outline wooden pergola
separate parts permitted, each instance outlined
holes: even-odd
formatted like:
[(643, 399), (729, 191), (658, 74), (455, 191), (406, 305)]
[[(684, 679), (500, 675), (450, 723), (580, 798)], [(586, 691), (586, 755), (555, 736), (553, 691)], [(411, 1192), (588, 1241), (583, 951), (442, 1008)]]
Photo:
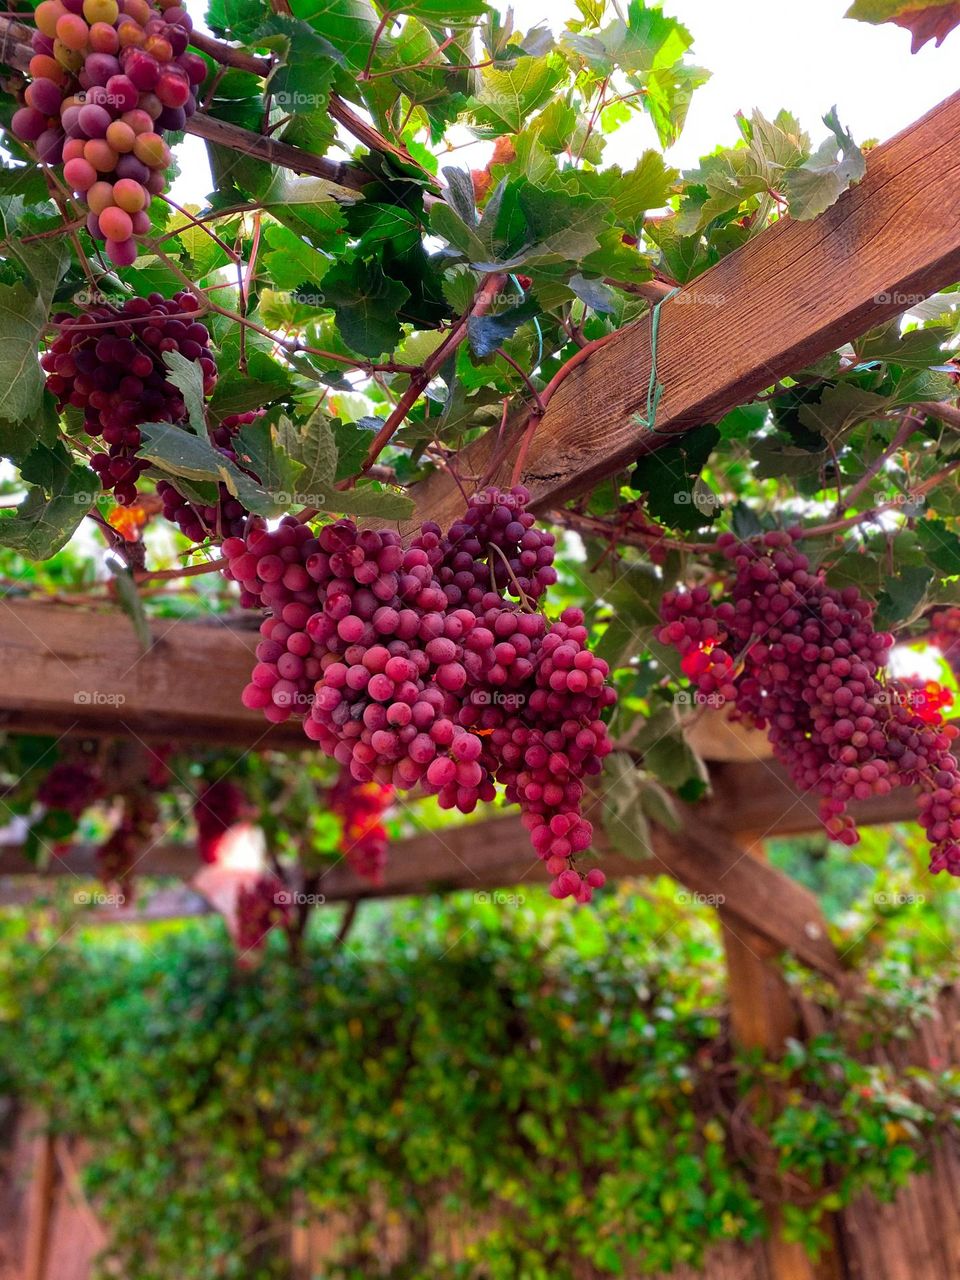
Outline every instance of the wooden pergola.
[[(708, 422), (960, 277), (960, 92), (869, 155), (866, 178), (814, 222), (781, 221), (661, 305), (656, 375), (664, 388), (654, 433), (636, 422), (645, 411), (651, 359), (650, 322), (644, 318), (589, 354), (558, 389), (532, 436), (523, 477), (539, 511), (547, 513), (692, 427)], [(100, 735), (154, 741), (222, 743), (243, 750), (295, 750), (307, 746), (299, 725), (270, 726), (239, 703), (258, 638), (254, 629), (223, 621), (155, 620), (152, 648), (143, 653), (126, 620), (115, 612), (8, 598), (0, 606), (0, 718), (10, 732)], [(684, 886), (717, 902), (727, 958), (733, 1029), (740, 1043), (776, 1053), (797, 1029), (797, 1015), (777, 961), (784, 951), (835, 982), (845, 976), (814, 894), (763, 861), (764, 838), (819, 829), (816, 800), (795, 790), (776, 763), (760, 757), (747, 763), (711, 764), (712, 799), (682, 810), (683, 826), (677, 834), (654, 828), (643, 861), (606, 850), (602, 866), (613, 878), (668, 873)], [(508, 816), (415, 836), (393, 846), (384, 885), (375, 889), (341, 864), (326, 872), (320, 887), (328, 902), (459, 889), (483, 890), (547, 880), (518, 817)], [(497, 447), (491, 432), (459, 455), (461, 481), (504, 480), (528, 422), (520, 415)], [(418, 516), (445, 524), (461, 510), (462, 496), (449, 475), (439, 472), (413, 489)], [(769, 1246), (772, 1280), (812, 1280), (836, 1275), (829, 1258), (816, 1264), (774, 1235)], [(852, 808), (859, 825), (912, 819), (916, 797), (899, 790)], [(160, 845), (140, 863), (143, 873), (185, 875), (197, 866), (191, 850)], [(255, 145), (222, 132), (245, 133), (197, 115), (190, 131), (242, 148)], [(0, 850), (0, 876), (18, 876), (34, 870), (16, 849)], [(91, 852), (79, 848), (49, 871), (78, 874), (92, 868)], [(310, 174), (329, 163), (289, 148), (280, 162)], [(6, 22), (2, 35), (15, 44), (0, 56), (16, 66), (17, 24)], [(602, 830), (605, 815), (599, 799), (590, 815)]]

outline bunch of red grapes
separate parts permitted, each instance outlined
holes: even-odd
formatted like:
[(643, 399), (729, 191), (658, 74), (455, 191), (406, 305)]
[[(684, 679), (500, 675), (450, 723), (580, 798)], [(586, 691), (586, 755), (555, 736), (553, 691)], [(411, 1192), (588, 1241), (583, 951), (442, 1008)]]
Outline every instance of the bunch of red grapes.
[(536, 528), (524, 487), (485, 490), (471, 498), (466, 514), (446, 532), (427, 522), (406, 550), (393, 531), (359, 530), (346, 519), (325, 527), (316, 535), (289, 516), (274, 531), (253, 520), (246, 536), (223, 543), (227, 576), (240, 583), (244, 603), (269, 608), (244, 704), (276, 722), (301, 714), (306, 734), (362, 783), (373, 781), (405, 791), (419, 785), (438, 796), (441, 806), (469, 813), (501, 784), (509, 801), (519, 804), (535, 851), (547, 864), (554, 896), (588, 901), (605, 877), (596, 869), (583, 876), (574, 861), (592, 843), (592, 825), (581, 815), (585, 776), (598, 774), (611, 745), (600, 714), (615, 701), (606, 663), (589, 652), (582, 612), (570, 608), (552, 623), (535, 606), (555, 577), (553, 535)]
[(920, 785), (919, 819), (931, 844), (931, 870), (960, 874), (960, 768), (950, 748), (958, 729), (942, 722), (942, 700), (927, 691), (921, 698), (907, 682), (884, 679), (884, 669), (894, 637), (872, 627), (873, 606), (853, 586), (834, 590), (795, 545), (800, 531), (772, 532), (745, 543), (726, 533), (716, 541), (731, 567), (723, 596), (716, 599), (707, 587), (669, 592), (662, 598), (660, 640), (674, 646), (682, 656), (682, 667), (706, 698), (732, 704), (734, 715), (766, 730), (775, 753), (800, 789), (821, 795), (821, 815), (828, 834), (848, 846), (859, 840), (853, 818), (846, 812), (849, 802), (889, 793), (893, 787)]
[[(208, 505), (191, 502), (178, 491), (174, 483), (163, 480), (157, 484), (157, 493), (163, 503), (163, 517), (178, 527), (191, 542), (199, 543), (211, 538), (221, 541), (229, 537), (242, 537), (250, 514), (240, 501), (230, 493), (225, 484), (219, 483), (217, 503)], [(254, 410), (248, 413), (227, 416), (209, 432), (211, 443), (224, 457), (245, 471), (254, 479), (259, 478), (242, 465), (235, 449), (237, 434), (243, 426), (253, 423), (260, 414)]]
[(227, 831), (238, 823), (249, 819), (253, 813), (250, 803), (241, 787), (229, 778), (219, 778), (204, 784), (196, 796), (193, 807), (193, 814), (197, 829), (198, 852), (205, 863), (212, 864), (217, 861), (223, 839)]
[(952, 607), (935, 611), (930, 617), (928, 638), (941, 652), (945, 660), (956, 678), (960, 680), (960, 608)]
[(92, 766), (83, 762), (57, 761), (39, 785), (36, 798), (46, 808), (64, 811), (76, 819), (105, 794), (100, 772)]
[(116, 885), (126, 896), (130, 895), (135, 865), (153, 837), (159, 818), (159, 809), (156, 801), (145, 789), (139, 788), (123, 796), (121, 818), (113, 832), (98, 849), (96, 855), (98, 875), (106, 886)]
[(105, 489), (113, 491), (118, 501), (128, 505), (136, 500), (138, 479), (149, 464), (136, 455), (141, 443), (140, 423), (161, 421), (184, 424), (188, 413), (182, 394), (170, 380), (163, 354), (174, 351), (201, 366), (204, 394), (210, 395), (217, 380), (217, 368), (209, 347), (209, 332), (196, 318), (200, 304), (194, 295), (184, 290), (168, 301), (155, 292), (146, 298), (129, 298), (120, 306), (108, 303), (88, 308), (81, 317), (63, 313), (53, 317), (61, 331), (40, 360), (61, 413), (69, 404), (83, 412), (86, 434), (101, 439), (107, 448), (90, 459)]
[(388, 857), (388, 835), (382, 819), (393, 798), (393, 787), (376, 782), (356, 782), (348, 772), (343, 772), (327, 798), (330, 808), (341, 820), (343, 828), (341, 851), (357, 874), (375, 884), (381, 884)]
[(252, 953), (262, 948), (270, 931), (275, 927), (285, 928), (290, 924), (291, 910), (289, 903), (290, 896), (280, 879), (271, 873), (265, 873), (249, 884), (240, 886), (237, 895), (235, 916), (236, 944), (241, 962)]
[(37, 29), (32, 38), (33, 56), (28, 67), (32, 79), (25, 92), (25, 104), (12, 117), (12, 130), (21, 141), (35, 144), (40, 160), (51, 165), (63, 164), (63, 182), (88, 208), (87, 228), (93, 239), (106, 242), (106, 254), (116, 266), (130, 266), (137, 257), (136, 237), (149, 233), (148, 207), (152, 196), (162, 194), (171, 154), (162, 132), (182, 130), (197, 106), (194, 91), (206, 77), (206, 66), (200, 55), (186, 51), (193, 22), (176, 2), (154, 6), (146, 0), (42, 0), (35, 12)]

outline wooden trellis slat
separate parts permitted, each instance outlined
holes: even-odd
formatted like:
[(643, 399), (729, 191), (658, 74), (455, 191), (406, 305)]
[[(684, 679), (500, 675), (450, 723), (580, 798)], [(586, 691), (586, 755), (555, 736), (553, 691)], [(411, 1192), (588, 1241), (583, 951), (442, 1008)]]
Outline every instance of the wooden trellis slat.
[[(718, 418), (785, 375), (793, 373), (931, 293), (960, 279), (960, 92), (945, 100), (900, 134), (868, 153), (866, 178), (812, 222), (781, 221), (701, 275), (661, 308), (656, 373), (664, 388), (653, 434), (636, 419), (646, 414), (650, 356), (650, 325), (647, 319), (627, 328), (573, 371), (553, 397), (530, 445), (523, 477), (540, 509), (576, 496), (679, 433)], [(413, 488), (418, 515), (443, 525), (462, 511), (462, 496), (451, 474), (442, 471)], [(466, 488), (488, 476), (497, 433), (489, 433), (457, 456), (457, 477)], [(523, 424), (508, 429), (502, 462), (492, 479), (508, 479)]]
[[(697, 894), (704, 903), (723, 906), (725, 914), (741, 928), (761, 936), (775, 950), (788, 950), (816, 970), (835, 976), (840, 968), (815, 896), (781, 872), (746, 857), (741, 846), (727, 832), (691, 810), (682, 831), (675, 835), (656, 829), (651, 836), (648, 857), (636, 861), (609, 848), (598, 827), (596, 844), (606, 874), (613, 879), (669, 873), (684, 886), (690, 903)], [(357, 876), (345, 861), (324, 872), (316, 889), (329, 903), (464, 889), (492, 898), (502, 889), (504, 906), (510, 906), (513, 887), (547, 882), (550, 877), (531, 849), (528, 833), (515, 814), (506, 817), (418, 834), (393, 844), (383, 884), (376, 886)], [(163, 844), (148, 852), (137, 864), (138, 874), (190, 876), (199, 868), (195, 849)], [(94, 849), (80, 846), (50, 864), (51, 874), (89, 876), (95, 872)], [(35, 869), (14, 849), (0, 850), (0, 875), (23, 875)]]

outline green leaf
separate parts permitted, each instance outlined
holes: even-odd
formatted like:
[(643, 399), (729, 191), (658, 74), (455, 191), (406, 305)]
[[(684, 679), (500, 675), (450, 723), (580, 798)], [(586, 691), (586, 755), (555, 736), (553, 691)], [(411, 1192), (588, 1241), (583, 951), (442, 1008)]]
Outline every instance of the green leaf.
[(21, 282), (14, 285), (0, 285), (0, 418), (12, 423), (22, 423), (38, 415), (41, 407), (44, 382), (38, 359), (41, 335), (47, 322), (47, 308), (40, 297), (32, 295)]
[(205, 423), (203, 373), (198, 361), (189, 360), (178, 351), (163, 352), (164, 363), (169, 371), (168, 380), (181, 392), (186, 406), (189, 423), (198, 434), (205, 435), (206, 428)]
[(517, 306), (494, 315), (472, 316), (468, 321), (469, 344), (477, 356), (482, 358), (490, 355), (506, 341), (514, 335), (520, 326), (539, 312), (539, 307), (535, 298), (530, 296)]
[(629, 755), (624, 752), (613, 752), (604, 760), (602, 825), (605, 834), (614, 848), (626, 856), (640, 860), (649, 859), (653, 853), (650, 843), (650, 830), (641, 799), (641, 776)]
[(364, 67), (380, 21), (372, 5), (363, 0), (292, 0), (290, 7), (294, 17), (304, 20), (339, 52), (348, 66), (360, 70)]
[(100, 480), (92, 470), (74, 462), (61, 442), (52, 447), (39, 443), (21, 467), (21, 475), (32, 484), (25, 499), (12, 515), (0, 515), (0, 546), (12, 547), (31, 560), (48, 560), (68, 542), (100, 492)]
[(692, 44), (691, 34), (681, 23), (667, 16), (658, 8), (647, 8), (642, 0), (632, 0), (628, 8), (626, 21), (618, 18), (594, 35), (567, 34), (563, 40), (578, 53), (598, 76), (609, 76), (617, 69), (641, 74), (660, 69), (673, 68)]
[(873, 622), (877, 629), (893, 629), (910, 622), (922, 612), (928, 588), (932, 585), (930, 571), (926, 566), (910, 565), (900, 565), (895, 575), (888, 575), (884, 577), (885, 587), (879, 594)]
[(854, 344), (859, 359), (864, 362), (879, 361), (892, 363), (898, 366), (924, 368), (941, 362), (944, 356), (943, 347), (952, 336), (952, 330), (946, 326), (933, 326), (901, 333), (899, 319), (895, 318), (886, 324), (870, 332)]
[(303, 468), (297, 482), (302, 489), (321, 499), (303, 504), (325, 509), (324, 504), (329, 498), (333, 489), (337, 463), (337, 448), (330, 420), (321, 406), (316, 410), (302, 427), (298, 427), (286, 417), (281, 418), (277, 430), (279, 441), (288, 456)]
[(578, 272), (569, 278), (569, 287), (586, 306), (601, 314), (618, 314), (622, 308), (622, 301), (620, 296), (615, 290), (598, 279), (588, 279)]
[(114, 563), (109, 563), (117, 596), (121, 609), (129, 617), (142, 652), (146, 653), (152, 648), (153, 642), (147, 617), (144, 608), (143, 601), (132, 573), (129, 569)]
[(405, 495), (377, 484), (363, 484), (349, 490), (333, 492), (325, 509), (330, 512), (362, 518), (373, 518), (392, 521), (405, 521), (413, 515), (415, 508), (414, 500)]
[(917, 522), (915, 531), (920, 544), (924, 551), (929, 562), (935, 566), (946, 576), (960, 576), (960, 537), (941, 521), (931, 518), (927, 518)]
[(256, 32), (253, 43), (277, 51), (281, 58), (268, 78), (267, 86), (278, 108), (285, 114), (301, 114), (326, 110), (337, 64), (345, 60), (331, 42), (319, 34), (307, 23), (284, 14), (273, 14)]
[(433, 206), (430, 215), (431, 230), (438, 236), (457, 249), (470, 261), (481, 261), (487, 256), (487, 250), (477, 234), (450, 205), (439, 203)]
[(800, 407), (798, 416), (801, 423), (811, 431), (821, 436), (828, 444), (835, 444), (856, 425), (869, 419), (883, 414), (890, 406), (890, 398), (863, 389), (848, 381), (843, 381), (824, 388), (818, 403), (806, 402)]
[(647, 495), (647, 509), (652, 516), (671, 527), (686, 530), (697, 529), (715, 518), (719, 510), (712, 496), (708, 500), (702, 490), (696, 490), (696, 482), (719, 437), (718, 429), (713, 424), (703, 424), (661, 448), (641, 457), (633, 471), (630, 483), (633, 489)]
[(265, 515), (277, 515), (284, 509), (262, 486), (249, 477), (207, 441), (178, 426), (167, 423), (148, 423), (141, 426), (142, 443), (139, 454), (166, 473), (176, 477), (183, 476), (190, 480), (222, 482), (252, 512)]
[(662, 707), (650, 717), (643, 729), (634, 739), (635, 748), (642, 753), (644, 768), (666, 786), (675, 791), (691, 783), (706, 784), (709, 778), (705, 765), (686, 740), (678, 719), (676, 707)]
[(492, 67), (484, 68), (481, 75), (481, 87), (477, 95), (467, 106), (467, 111), (477, 122), (508, 133), (520, 133), (529, 115), (548, 100), (554, 88), (559, 84), (565, 73), (563, 60), (556, 53), (540, 58), (520, 57), (511, 69)]
[(325, 301), (334, 309), (337, 325), (344, 340), (355, 352), (372, 357), (393, 351), (403, 334), (396, 314), (411, 295), (405, 286), (387, 276), (375, 262), (339, 263), (324, 278)]
[[(265, 228), (264, 236), (268, 249), (262, 259), (271, 283), (279, 290), (296, 291), (307, 282), (314, 285), (320, 282), (332, 262), (331, 257), (321, 252), (287, 227), (270, 224)], [(321, 237), (327, 246), (335, 243), (339, 233), (340, 244), (344, 243), (343, 211), (340, 206), (331, 201), (322, 206), (325, 216), (329, 215), (330, 235)], [(314, 230), (310, 238), (315, 241), (319, 234)]]
[(236, 451), (239, 461), (258, 477), (263, 487), (273, 498), (276, 505), (286, 510), (294, 507), (312, 505), (307, 499), (300, 500), (303, 465), (291, 456), (270, 424), (267, 417), (263, 416), (241, 427), (237, 437)]
[(865, 159), (860, 149), (854, 142), (851, 134), (840, 126), (835, 107), (822, 118), (834, 137), (825, 141), (815, 153), (801, 165), (785, 174), (782, 185), (788, 199), (788, 206), (791, 216), (799, 220), (808, 220), (817, 216), (833, 204), (845, 190), (861, 181), (866, 171)]

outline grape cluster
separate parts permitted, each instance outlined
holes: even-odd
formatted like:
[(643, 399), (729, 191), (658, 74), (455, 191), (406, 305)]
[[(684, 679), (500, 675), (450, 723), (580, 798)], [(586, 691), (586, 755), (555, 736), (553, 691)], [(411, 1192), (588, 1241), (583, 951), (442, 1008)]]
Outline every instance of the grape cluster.
[(50, 770), (37, 789), (37, 801), (49, 809), (61, 810), (76, 818), (104, 795), (102, 779), (98, 770), (83, 762), (58, 761)]
[(120, 821), (112, 833), (97, 850), (96, 859), (99, 878), (107, 886), (116, 885), (125, 896), (130, 896), (132, 884), (133, 870), (140, 855), (153, 836), (159, 817), (159, 809), (155, 799), (145, 789), (137, 789), (124, 796)]
[(393, 788), (374, 782), (358, 783), (347, 772), (343, 772), (329, 794), (328, 801), (331, 811), (340, 818), (343, 826), (341, 852), (357, 874), (375, 884), (381, 884), (388, 857), (388, 835), (381, 817), (393, 798)]
[(197, 830), (198, 853), (205, 863), (212, 864), (217, 861), (224, 835), (232, 826), (251, 817), (251, 806), (240, 786), (228, 778), (219, 778), (205, 783), (198, 792), (193, 805), (193, 814)]
[(859, 841), (854, 821), (847, 811), (850, 802), (888, 793), (893, 787), (921, 785), (920, 820), (932, 845), (931, 868), (960, 874), (960, 768), (949, 750), (958, 730), (942, 721), (942, 699), (883, 676), (893, 637), (872, 627), (873, 606), (853, 586), (834, 590), (796, 547), (798, 531), (768, 533), (746, 544), (729, 534), (721, 535), (716, 545), (733, 567), (724, 597), (716, 600), (706, 587), (668, 592), (662, 600), (659, 639), (679, 650), (683, 670), (707, 699), (732, 704), (734, 716), (765, 730), (775, 753), (800, 789), (821, 795), (820, 811), (827, 833), (848, 847)]
[(590, 653), (581, 612), (570, 608), (553, 624), (531, 608), (554, 580), (552, 535), (535, 528), (526, 489), (486, 490), (472, 497), (465, 515), (446, 532), (428, 521), (407, 549), (392, 531), (359, 530), (346, 519), (322, 528), (316, 536), (289, 516), (272, 532), (256, 522), (244, 538), (223, 543), (227, 576), (240, 583), (244, 604), (269, 608), (244, 704), (278, 723), (300, 713), (306, 734), (361, 783), (374, 782), (404, 790), (419, 786), (438, 796), (440, 805), (467, 813), (495, 796), (498, 782), (521, 808), (535, 850), (550, 870), (554, 895), (587, 901), (604, 879), (598, 870), (583, 878), (573, 862), (592, 840), (592, 827), (581, 815), (585, 776), (598, 773), (611, 746), (600, 713), (615, 700), (605, 663)]
[(19, 140), (34, 144), (41, 162), (63, 166), (63, 181), (88, 208), (87, 229), (94, 240), (105, 241), (107, 257), (117, 266), (130, 266), (137, 257), (136, 238), (150, 232), (148, 208), (152, 196), (163, 192), (171, 154), (162, 132), (182, 130), (197, 106), (195, 91), (206, 77), (206, 65), (200, 55), (186, 51), (193, 22), (176, 2), (155, 6), (147, 0), (43, 0), (37, 5), (25, 105), (13, 115), (12, 128)]
[(960, 608), (952, 607), (935, 611), (930, 617), (928, 639), (941, 651), (942, 655), (956, 678), (960, 679)]
[[(217, 503), (208, 505), (191, 502), (179, 492), (173, 483), (163, 480), (157, 483), (157, 493), (163, 503), (163, 517), (178, 527), (183, 534), (193, 542), (199, 543), (211, 538), (221, 542), (227, 537), (243, 537), (249, 513), (240, 501), (230, 493), (225, 484), (219, 483)], [(250, 424), (260, 415), (252, 411), (242, 414), (228, 416), (209, 432), (213, 446), (227, 459), (237, 465), (241, 464), (235, 449), (236, 437), (242, 426)], [(248, 468), (242, 467), (253, 479), (258, 479)]]
[(242, 961), (263, 946), (270, 931), (275, 927), (285, 928), (289, 925), (291, 913), (288, 894), (279, 878), (271, 873), (265, 873), (249, 884), (241, 885), (237, 893), (235, 916), (236, 945)]
[(188, 413), (181, 393), (170, 380), (163, 354), (172, 351), (200, 364), (205, 394), (210, 394), (216, 382), (217, 368), (209, 347), (209, 333), (195, 318), (199, 303), (193, 294), (182, 291), (169, 300), (155, 293), (146, 298), (129, 298), (119, 307), (109, 303), (91, 307), (81, 317), (63, 313), (54, 317), (60, 333), (41, 358), (49, 391), (56, 397), (60, 412), (69, 405), (83, 412), (86, 434), (102, 440), (106, 450), (91, 457), (91, 466), (97, 471), (106, 490), (112, 489), (118, 501), (129, 505), (136, 499), (138, 479), (149, 464), (136, 455), (141, 442), (140, 424), (154, 421), (185, 422)]

